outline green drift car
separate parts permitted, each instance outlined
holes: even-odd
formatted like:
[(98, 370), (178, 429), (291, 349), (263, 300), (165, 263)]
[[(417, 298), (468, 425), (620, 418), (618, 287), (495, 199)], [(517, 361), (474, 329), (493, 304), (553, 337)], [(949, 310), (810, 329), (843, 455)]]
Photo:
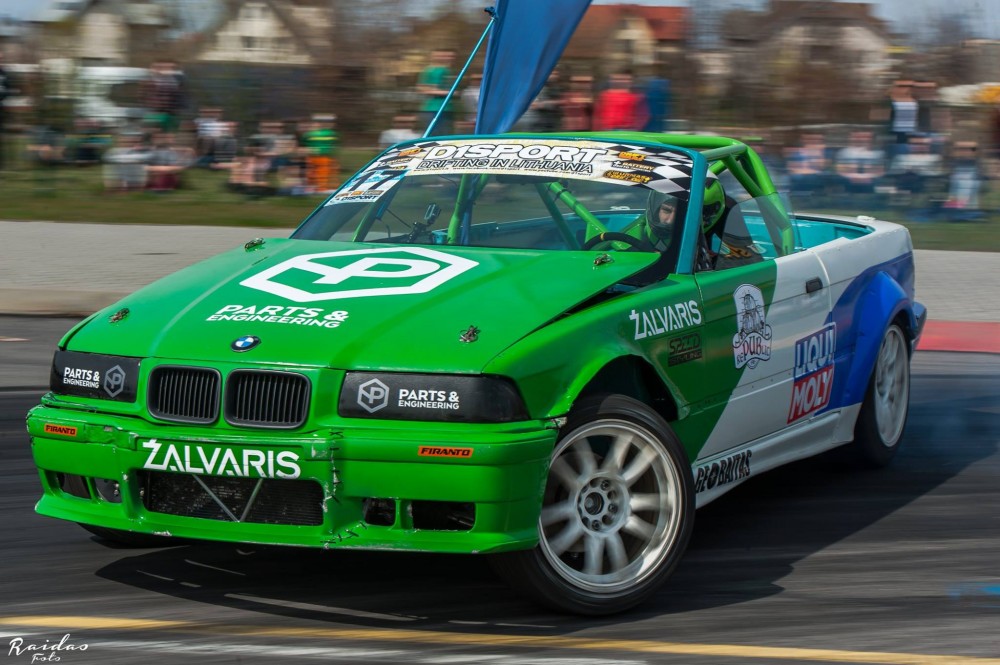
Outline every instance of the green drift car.
[(566, 136), (516, 135), (423, 139), (392, 147), (351, 178), (287, 239), (258, 239), (154, 283), (78, 324), (61, 340), (53, 361), (50, 391), (28, 415), (28, 430), (43, 489), (37, 512), (78, 523), (106, 539), (135, 544), (164, 544), (168, 537), (320, 547), (488, 554), (498, 573), (542, 603), (571, 612), (600, 615), (627, 609), (651, 595), (675, 568), (689, 540), (696, 508), (768, 469), (848, 443), (868, 464), (887, 464), (901, 442), (908, 407), (909, 360), (927, 313), (915, 300), (911, 242), (905, 228), (876, 220), (791, 215), (755, 152), (739, 141), (716, 137), (616, 133)]

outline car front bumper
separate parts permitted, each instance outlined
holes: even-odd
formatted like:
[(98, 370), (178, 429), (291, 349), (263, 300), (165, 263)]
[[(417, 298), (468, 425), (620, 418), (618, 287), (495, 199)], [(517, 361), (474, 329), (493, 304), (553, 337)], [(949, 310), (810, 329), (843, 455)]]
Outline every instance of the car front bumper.
[(29, 412), (27, 426), (44, 493), (35, 509), (42, 515), (118, 530), (196, 539), (288, 545), (462, 553), (496, 552), (530, 548), (537, 543), (537, 523), (550, 455), (558, 432), (554, 423), (546, 421), (483, 425), (377, 421), (368, 426), (317, 430), (297, 433), (265, 431), (216, 431), (211, 428), (155, 424), (143, 419), (42, 405)]

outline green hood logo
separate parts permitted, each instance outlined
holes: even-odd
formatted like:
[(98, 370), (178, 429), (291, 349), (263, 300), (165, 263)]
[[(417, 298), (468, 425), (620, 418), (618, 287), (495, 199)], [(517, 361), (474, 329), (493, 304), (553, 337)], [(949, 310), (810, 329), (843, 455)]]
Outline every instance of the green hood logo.
[(425, 293), (479, 264), (474, 261), (432, 249), (391, 247), (383, 249), (363, 249), (303, 255), (285, 261), (241, 282), (242, 286), (272, 294), (297, 302), (304, 303), (348, 298)]

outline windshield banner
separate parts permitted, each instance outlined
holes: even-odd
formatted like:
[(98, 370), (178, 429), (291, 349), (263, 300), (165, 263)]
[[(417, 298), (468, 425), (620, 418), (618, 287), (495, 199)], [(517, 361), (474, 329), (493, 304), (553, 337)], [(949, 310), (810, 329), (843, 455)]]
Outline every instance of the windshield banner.
[(467, 139), (443, 142), (432, 140), (409, 144), (389, 151), (345, 186), (327, 204), (376, 201), (404, 177), (423, 175), (477, 173), (594, 180), (629, 185), (641, 185), (686, 199), (691, 185), (692, 162), (688, 156), (668, 148), (658, 149), (653, 147), (592, 141), (527, 139), (487, 140)]

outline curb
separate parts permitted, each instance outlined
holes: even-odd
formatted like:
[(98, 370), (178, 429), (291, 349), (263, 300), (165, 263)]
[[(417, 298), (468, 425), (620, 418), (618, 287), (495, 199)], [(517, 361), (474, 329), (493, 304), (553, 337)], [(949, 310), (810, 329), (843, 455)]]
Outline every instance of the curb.
[(1000, 322), (936, 321), (931, 320), (926, 323), (917, 347), (918, 351), (941, 351), (1000, 354)]

